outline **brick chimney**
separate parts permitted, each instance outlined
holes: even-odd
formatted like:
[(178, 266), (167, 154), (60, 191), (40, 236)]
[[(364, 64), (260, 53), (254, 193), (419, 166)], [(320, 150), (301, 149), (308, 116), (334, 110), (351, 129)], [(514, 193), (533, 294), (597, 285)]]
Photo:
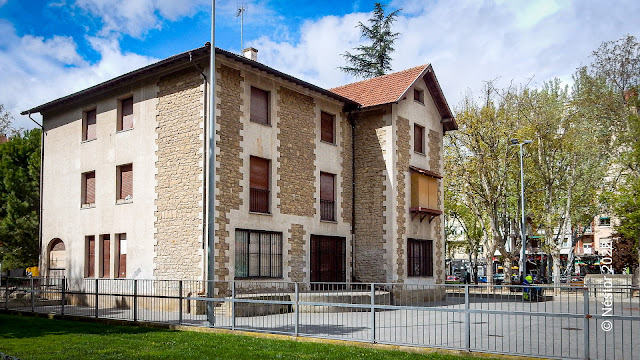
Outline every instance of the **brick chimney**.
[(252, 47), (250, 47), (243, 50), (243, 56), (251, 60), (256, 61), (257, 61), (257, 56), (258, 50)]

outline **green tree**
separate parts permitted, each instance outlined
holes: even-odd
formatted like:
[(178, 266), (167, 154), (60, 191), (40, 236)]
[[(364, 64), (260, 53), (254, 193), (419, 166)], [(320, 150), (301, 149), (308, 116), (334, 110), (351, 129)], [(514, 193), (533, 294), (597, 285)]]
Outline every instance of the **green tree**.
[(0, 261), (5, 269), (18, 268), (37, 265), (39, 252), (38, 234), (39, 228), (39, 183), (40, 161), (40, 140), (41, 132), (38, 128), (15, 136), (9, 141), (0, 145)]
[(385, 9), (387, 6), (380, 3), (375, 3), (373, 17), (369, 19), (370, 27), (360, 22), (357, 27), (361, 29), (361, 36), (370, 42), (366, 45), (359, 46), (355, 49), (359, 52), (355, 54), (346, 51), (342, 56), (346, 59), (348, 66), (340, 67), (341, 70), (356, 77), (369, 78), (380, 76), (391, 70), (391, 54), (394, 50), (393, 44), (399, 35), (399, 33), (392, 32), (391, 27), (401, 9), (396, 10), (385, 16)]

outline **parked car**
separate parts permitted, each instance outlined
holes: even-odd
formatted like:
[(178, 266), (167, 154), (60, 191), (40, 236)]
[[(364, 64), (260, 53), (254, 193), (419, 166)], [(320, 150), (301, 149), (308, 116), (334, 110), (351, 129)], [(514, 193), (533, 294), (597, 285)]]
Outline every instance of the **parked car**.
[(485, 276), (478, 276), (478, 283), (487, 283), (487, 277)]
[(445, 283), (452, 284), (456, 284), (460, 283), (460, 277), (459, 277), (455, 275), (447, 275), (445, 282)]

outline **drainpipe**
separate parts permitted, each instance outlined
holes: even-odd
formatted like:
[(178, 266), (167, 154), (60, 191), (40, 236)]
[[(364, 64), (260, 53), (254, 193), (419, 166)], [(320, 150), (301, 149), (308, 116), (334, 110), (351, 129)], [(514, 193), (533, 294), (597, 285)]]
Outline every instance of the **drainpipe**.
[[(203, 106), (204, 122), (203, 130), (204, 134), (203, 141), (203, 161), (202, 202), (203, 214), (207, 214), (207, 181), (206, 177), (207, 171), (207, 149), (206, 136), (208, 127), (207, 124), (207, 116), (208, 112), (207, 110), (208, 104), (207, 97), (207, 77), (203, 70), (195, 63), (193, 61), (192, 53), (189, 51), (189, 61), (199, 72), (203, 79)], [(206, 216), (203, 216), (203, 223), (202, 234), (203, 244), (202, 242), (203, 256), (206, 249), (205, 241), (207, 238)], [(203, 282), (206, 282), (206, 266), (203, 265), (202, 274), (202, 278)], [(201, 290), (204, 294), (206, 287)]]
[(43, 198), (43, 178), (44, 156), (44, 130), (43, 125), (39, 123), (31, 117), (31, 113), (28, 111), (28, 116), (30, 120), (34, 122), (41, 130), (40, 158), (41, 164), (40, 163), (39, 186), (39, 210), (38, 214), (39, 222), (39, 236), (38, 234), (39, 242), (39, 259), (38, 264), (40, 273), (42, 274), (41, 269), (43, 269), (42, 252), (43, 232), (42, 225)]
[(355, 118), (348, 112), (348, 119), (350, 119), (351, 127), (352, 131), (351, 136), (352, 137), (351, 141), (352, 161), (351, 165), (352, 177), (352, 194), (351, 235), (351, 268), (352, 282), (355, 282), (356, 279), (355, 274), (355, 258), (356, 256), (355, 247), (355, 189), (356, 191), (355, 184)]

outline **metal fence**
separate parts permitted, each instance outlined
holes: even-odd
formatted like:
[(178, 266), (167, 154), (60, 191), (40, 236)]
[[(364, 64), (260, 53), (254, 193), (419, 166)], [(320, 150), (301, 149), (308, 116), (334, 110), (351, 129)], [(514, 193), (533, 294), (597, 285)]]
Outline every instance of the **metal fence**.
[(221, 328), (335, 339), (552, 358), (609, 359), (640, 359), (640, 299), (632, 286), (618, 286), (606, 283), (559, 287), (540, 285), (535, 286), (437, 285), (338, 283), (298, 283), (271, 281), (217, 281), (211, 284), (216, 294), (212, 297), (206, 297), (207, 282), (202, 281), (174, 280), (3, 278), (0, 288), (1, 309), (196, 326), (211, 326)]

